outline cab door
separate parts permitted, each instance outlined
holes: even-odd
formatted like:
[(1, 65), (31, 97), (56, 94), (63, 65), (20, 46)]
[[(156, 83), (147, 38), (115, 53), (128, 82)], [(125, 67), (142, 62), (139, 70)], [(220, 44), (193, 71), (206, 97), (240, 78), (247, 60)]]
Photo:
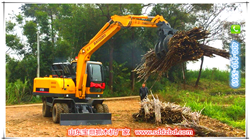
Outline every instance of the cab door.
[[(95, 63), (87, 63), (87, 76), (88, 74), (87, 81), (87, 89), (86, 93), (89, 94), (102, 94), (105, 87), (104, 78), (104, 76), (103, 67), (101, 63), (97, 63), (97, 62)], [(87, 94), (86, 96), (88, 96)]]

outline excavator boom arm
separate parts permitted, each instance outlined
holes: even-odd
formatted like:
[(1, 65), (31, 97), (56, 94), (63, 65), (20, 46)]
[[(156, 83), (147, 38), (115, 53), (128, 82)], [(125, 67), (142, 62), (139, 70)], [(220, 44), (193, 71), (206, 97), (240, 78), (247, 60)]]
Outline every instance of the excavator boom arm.
[[(85, 94), (87, 77), (86, 68), (87, 61), (89, 61), (91, 57), (92, 54), (98, 49), (113, 36), (123, 27), (150, 27), (155, 28), (159, 26), (158, 23), (164, 23), (168, 25), (169, 25), (167, 21), (161, 16), (158, 15), (153, 17), (149, 16), (133, 15), (121, 16), (116, 15), (112, 16), (110, 21), (106, 23), (98, 33), (91, 39), (87, 45), (86, 45), (79, 51), (78, 56), (77, 66), (76, 81), (76, 94), (75, 96), (81, 99), (85, 99)], [(150, 21), (147, 19), (151, 19)]]

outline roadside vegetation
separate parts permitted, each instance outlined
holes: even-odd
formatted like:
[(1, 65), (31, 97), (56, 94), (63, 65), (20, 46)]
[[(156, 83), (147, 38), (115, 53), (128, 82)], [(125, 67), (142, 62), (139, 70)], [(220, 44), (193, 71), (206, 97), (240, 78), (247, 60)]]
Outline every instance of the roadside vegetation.
[(32, 89), (30, 89), (29, 88), (27, 80), (25, 78), (25, 81), (23, 82), (19, 79), (13, 83), (6, 81), (6, 105), (20, 104), (35, 103), (40, 103), (42, 98), (34, 96), (30, 94), (30, 90), (32, 91)]
[[(198, 111), (202, 110), (202, 114), (221, 121), (235, 127), (245, 130), (245, 79), (243, 74), (241, 81), (241, 88), (237, 89), (232, 89), (229, 85), (229, 72), (225, 71), (221, 71), (212, 69), (206, 69), (202, 71), (199, 87), (195, 89), (194, 85), (199, 71), (186, 71), (186, 82), (185, 89), (183, 82), (181, 78), (175, 80), (175, 82), (170, 82), (167, 77), (163, 77), (161, 81), (155, 82), (153, 78), (147, 82), (148, 89), (154, 84), (151, 90), (153, 94), (157, 94), (162, 101), (169, 102), (174, 102), (183, 105), (191, 107), (193, 111)], [(13, 104), (36, 103), (41, 103), (41, 97), (32, 96), (28, 88), (26, 79), (23, 83), (21, 80), (17, 80), (15, 83), (6, 82), (6, 104), (9, 105)], [(127, 80), (124, 75), (123, 77), (116, 81), (117, 87), (116, 85), (117, 91), (112, 93), (106, 88), (104, 92), (104, 97), (118, 97), (125, 96), (138, 95), (138, 91), (141, 85), (141, 82), (136, 82), (134, 91), (128, 88), (130, 83), (128, 78)]]

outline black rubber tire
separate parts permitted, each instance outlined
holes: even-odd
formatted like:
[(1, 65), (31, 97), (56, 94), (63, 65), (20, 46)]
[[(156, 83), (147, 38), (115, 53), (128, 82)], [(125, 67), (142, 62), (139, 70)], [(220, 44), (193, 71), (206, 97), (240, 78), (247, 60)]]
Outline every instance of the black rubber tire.
[(97, 104), (94, 106), (98, 114), (99, 113), (104, 113), (104, 106), (103, 108), (102, 104)]
[(68, 104), (64, 103), (61, 103), (62, 109), (63, 107), (63, 112), (61, 113), (69, 113), (69, 109)]
[(102, 104), (102, 105), (104, 109), (104, 113), (109, 113), (109, 109), (107, 105), (106, 104)]
[(59, 103), (55, 103), (53, 107), (52, 114), (52, 118), (54, 123), (59, 123), (60, 121), (60, 114), (63, 112), (63, 108), (61, 104)]
[(52, 112), (50, 111), (51, 107), (47, 105), (46, 99), (45, 101), (44, 99), (43, 104), (42, 111), (43, 117), (51, 117), (52, 116)]

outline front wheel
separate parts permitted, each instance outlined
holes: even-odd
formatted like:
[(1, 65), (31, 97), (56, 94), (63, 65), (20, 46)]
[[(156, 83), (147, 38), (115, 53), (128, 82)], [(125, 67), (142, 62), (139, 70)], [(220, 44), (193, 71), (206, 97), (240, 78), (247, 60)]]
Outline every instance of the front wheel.
[(55, 103), (53, 107), (52, 114), (52, 116), (53, 122), (58, 123), (60, 122), (60, 117), (61, 113), (69, 113), (69, 109), (67, 104), (65, 103)]
[(59, 123), (60, 119), (60, 114), (61, 114), (63, 109), (60, 103), (55, 103), (53, 107), (52, 116), (52, 118), (54, 123)]
[(107, 105), (106, 104), (102, 104), (104, 111), (104, 113), (109, 113), (109, 109)]
[(104, 106), (103, 108), (102, 104), (97, 104), (93, 107), (95, 107), (97, 113), (104, 113)]

